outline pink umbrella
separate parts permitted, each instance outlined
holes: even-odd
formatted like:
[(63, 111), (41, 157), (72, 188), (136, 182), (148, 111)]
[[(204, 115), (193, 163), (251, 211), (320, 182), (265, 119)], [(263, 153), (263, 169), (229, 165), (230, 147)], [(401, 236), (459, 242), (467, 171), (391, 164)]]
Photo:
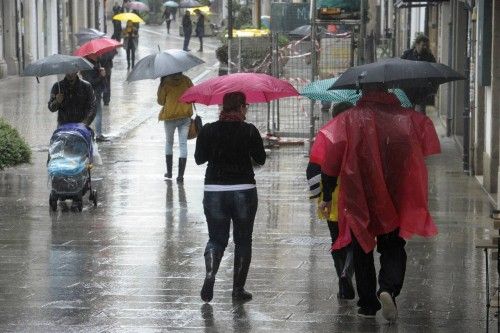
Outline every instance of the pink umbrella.
[(100, 56), (119, 47), (123, 45), (115, 40), (105, 37), (101, 37), (103, 38), (94, 39), (87, 42), (82, 45), (74, 51), (73, 55), (77, 56), (88, 57), (92, 59), (95, 59)]
[(148, 5), (138, 1), (133, 1), (126, 3), (124, 6), (132, 10), (143, 11), (148, 11), (150, 10), (148, 6)]
[(289, 83), (266, 74), (248, 73), (235, 73), (214, 78), (203, 82), (190, 88), (181, 96), (180, 101), (186, 103), (199, 103), (207, 105), (211, 105), (222, 104), (223, 97), (225, 93), (240, 91), (246, 94), (247, 103), (253, 103), (268, 102), (275, 99), (299, 95), (296, 89)]

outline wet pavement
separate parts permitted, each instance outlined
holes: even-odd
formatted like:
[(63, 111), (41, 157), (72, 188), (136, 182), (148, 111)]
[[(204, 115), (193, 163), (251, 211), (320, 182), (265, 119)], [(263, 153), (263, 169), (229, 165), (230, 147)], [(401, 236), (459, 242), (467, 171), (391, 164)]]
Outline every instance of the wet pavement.
[[(164, 127), (155, 119), (159, 108), (155, 101), (157, 82), (147, 81), (130, 84), (120, 82), (125, 76), (124, 55), (121, 51), (115, 68), (112, 100), (107, 117), (105, 133), (112, 133), (116, 138), (100, 145), (104, 163), (92, 171), (99, 202), (96, 208), (86, 201), (82, 213), (66, 212), (62, 204), (56, 213), (49, 212), (48, 199), (49, 189), (45, 167), (47, 143), (56, 118), (45, 109), (49, 89), (54, 78), (44, 79), (39, 86), (30, 78), (13, 77), (0, 81), (0, 115), (17, 127), (35, 149), (32, 164), (0, 171), (0, 332), (158, 332), (176, 330), (195, 332), (475, 332), (486, 330), (485, 294), (483, 285), (485, 274), (483, 253), (474, 248), (474, 239), (482, 237), (491, 225), (489, 200), (475, 180), (462, 174), (460, 153), (452, 139), (446, 138), (439, 124), (443, 153), (429, 159), (430, 207), (440, 232), (434, 239), (415, 238), (407, 243), (408, 263), (405, 285), (398, 299), (399, 319), (397, 324), (389, 325), (378, 315), (376, 319), (363, 319), (356, 316), (355, 302), (339, 302), (336, 297), (336, 278), (329, 250), (330, 242), (327, 224), (316, 220), (314, 206), (309, 202), (304, 172), (307, 161), (302, 147), (272, 149), (266, 165), (256, 170), (259, 198), (259, 207), (254, 228), (253, 259), (246, 288), (254, 294), (254, 299), (244, 304), (236, 304), (231, 301), (233, 245), (228, 246), (217, 277), (214, 300), (207, 306), (198, 297), (204, 275), (203, 250), (208, 237), (202, 207), (204, 166), (196, 166), (193, 159), (194, 140), (188, 141), (189, 156), (184, 185), (164, 181)], [(173, 38), (167, 42), (158, 39), (164, 27), (142, 27), (140, 54), (148, 54), (158, 42), (179, 47), (181, 40)], [(216, 74), (209, 70), (215, 62), (212, 52), (205, 52), (207, 66), (201, 66), (188, 74), (201, 80)], [(199, 108), (205, 123), (216, 118), (216, 108)], [(490, 330), (496, 330), (496, 319), (491, 319)], [(152, 45), (149, 50), (141, 45)]]

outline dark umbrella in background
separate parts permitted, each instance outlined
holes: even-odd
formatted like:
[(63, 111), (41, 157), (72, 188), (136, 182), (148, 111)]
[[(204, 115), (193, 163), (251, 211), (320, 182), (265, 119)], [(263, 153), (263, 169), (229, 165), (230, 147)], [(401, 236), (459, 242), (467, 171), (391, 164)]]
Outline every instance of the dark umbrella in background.
[(373, 63), (352, 67), (345, 71), (329, 89), (359, 89), (361, 84), (377, 83), (381, 83), (390, 88), (409, 88), (434, 86), (448, 82), (459, 80), (463, 80), (464, 76), (451, 68), (443, 64), (420, 61), (414, 61), (397, 58), (389, 58)]
[(77, 38), (77, 43), (78, 45), (82, 45), (87, 42), (91, 40), (100, 38), (105, 36), (106, 34), (96, 29), (90, 28), (84, 28), (86, 29), (82, 29), (73, 35)]

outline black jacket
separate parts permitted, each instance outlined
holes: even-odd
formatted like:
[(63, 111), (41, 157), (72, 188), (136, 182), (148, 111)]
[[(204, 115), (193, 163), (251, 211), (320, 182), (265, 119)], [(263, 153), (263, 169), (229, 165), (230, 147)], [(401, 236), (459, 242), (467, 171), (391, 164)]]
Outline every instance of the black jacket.
[(411, 49), (406, 50), (401, 57), (402, 59), (418, 61), (436, 62), (436, 60), (432, 53), (428, 51), (421, 54), (418, 53), (415, 48), (411, 48)]
[(100, 67), (99, 65), (95, 65), (93, 69), (89, 70), (81, 71), (82, 78), (86, 81), (89, 82), (94, 90), (95, 98), (100, 99), (104, 90), (106, 82), (105, 81), (105, 77), (101, 76), (99, 69)]
[[(403, 89), (412, 104), (433, 104), (433, 95), (437, 93), (438, 86), (432, 85), (430, 83), (428, 87), (406, 88)], [(417, 61), (437, 62), (432, 53), (428, 51), (420, 54), (414, 49), (416, 48), (412, 48), (405, 51), (401, 57), (403, 59)]]
[[(92, 86), (89, 83), (78, 78), (72, 87), (68, 80), (64, 79), (53, 85), (51, 92), (50, 99), (48, 103), (48, 107), (51, 112), (58, 112), (58, 125), (73, 122), (82, 122), (89, 126), (94, 119), (96, 114), (96, 100)], [(64, 98), (61, 104), (57, 103), (56, 96), (59, 92), (64, 93)]]
[(208, 164), (205, 176), (205, 184), (229, 185), (240, 184), (255, 184), (252, 160), (261, 165), (265, 164), (266, 156), (262, 139), (259, 132), (255, 126), (251, 124), (243, 122), (228, 122), (219, 121), (204, 125), (197, 137), (195, 156), (196, 163), (200, 165), (208, 161)]
[(196, 24), (195, 30), (196, 36), (201, 37), (205, 36), (204, 35), (205, 25), (205, 16), (201, 14), (200, 16), (199, 14), (198, 20)]
[(182, 25), (184, 32), (185, 35), (191, 35), (192, 31), (192, 23), (191, 19), (189, 15), (184, 15), (182, 21)]

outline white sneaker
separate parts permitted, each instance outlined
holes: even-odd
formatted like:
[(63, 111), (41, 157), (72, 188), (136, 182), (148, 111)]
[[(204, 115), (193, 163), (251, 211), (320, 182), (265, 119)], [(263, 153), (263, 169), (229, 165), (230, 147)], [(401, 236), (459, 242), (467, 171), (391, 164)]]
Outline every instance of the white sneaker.
[(396, 305), (392, 297), (389, 293), (384, 291), (379, 294), (379, 300), (382, 306), (382, 315), (387, 321), (391, 322), (395, 322), (397, 319), (398, 313)]

